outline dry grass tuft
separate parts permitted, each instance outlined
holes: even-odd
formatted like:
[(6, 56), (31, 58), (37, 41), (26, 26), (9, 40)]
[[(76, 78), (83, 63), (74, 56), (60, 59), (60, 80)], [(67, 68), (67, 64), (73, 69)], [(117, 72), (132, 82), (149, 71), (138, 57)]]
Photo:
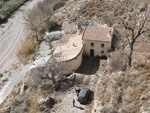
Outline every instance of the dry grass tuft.
[(150, 79), (150, 71), (144, 68), (143, 67), (140, 71), (133, 69), (132, 70), (129, 75), (125, 76), (125, 73), (118, 72), (110, 74), (111, 75), (105, 75), (102, 79), (101, 77), (101, 81), (98, 86), (98, 90), (97, 94), (99, 98), (98, 98), (101, 104), (100, 106), (101, 106), (100, 112), (103, 113), (113, 112), (118, 113), (141, 113), (142, 111), (146, 111), (144, 112), (149, 113), (150, 111), (149, 107), (150, 97), (150, 85), (149, 87)]
[(37, 113), (38, 111), (38, 94), (37, 93), (33, 91), (34, 92), (31, 92), (28, 98), (29, 98), (30, 108), (30, 113)]
[(21, 42), (21, 46), (17, 54), (18, 57), (21, 62), (26, 63), (31, 60), (33, 60), (35, 56), (35, 52), (37, 44), (37, 43), (34, 37), (30, 36), (27, 37), (23, 40)]
[(133, 68), (139, 70), (143, 69), (141, 68), (148, 69), (150, 68), (150, 54), (148, 53), (140, 52), (142, 53), (138, 53), (136, 56), (132, 57), (134, 58), (133, 61)]

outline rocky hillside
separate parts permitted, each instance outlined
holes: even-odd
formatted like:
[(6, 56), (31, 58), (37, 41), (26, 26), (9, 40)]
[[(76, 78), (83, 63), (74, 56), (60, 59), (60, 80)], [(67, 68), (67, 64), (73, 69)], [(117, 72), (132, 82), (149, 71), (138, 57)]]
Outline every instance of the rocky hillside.
[[(133, 61), (132, 66), (129, 73), (126, 76), (126, 70), (120, 70), (120, 68), (112, 70), (111, 73), (107, 72), (105, 76), (101, 77), (99, 82), (97, 86), (96, 94), (95, 98), (98, 100), (94, 102), (93, 109), (94, 113), (150, 113), (150, 108), (148, 103), (150, 102), (150, 85), (149, 87), (150, 79), (150, 70), (149, 72), (150, 64), (150, 55), (149, 51), (150, 45), (150, 41), (149, 36), (145, 35), (141, 35), (138, 39), (134, 47), (134, 53), (132, 57)], [(91, 0), (70, 0), (65, 6), (55, 12), (54, 18), (61, 22), (75, 22), (83, 25), (87, 24), (92, 25), (103, 24), (107, 24), (110, 26), (115, 26), (122, 36), (123, 32), (120, 30), (124, 28), (121, 26), (121, 19), (130, 13), (131, 14), (136, 12), (141, 13), (146, 10), (149, 1), (143, 0), (132, 0), (134, 1), (128, 0)], [(113, 53), (113, 57), (116, 61), (118, 63), (120, 57), (114, 55), (117, 53)], [(128, 43), (124, 36), (121, 40), (126, 40), (122, 43)], [(148, 22), (145, 26), (149, 26)], [(120, 51), (119, 48), (116, 52)], [(121, 64), (118, 64), (119, 68)]]
[[(70, 106), (70, 102), (75, 93), (71, 93), (76, 86), (87, 86), (91, 88), (94, 92), (94, 99), (92, 103), (85, 107), (85, 113), (150, 113), (150, 84), (150, 52), (149, 54), (150, 46), (150, 40), (149, 27), (150, 19), (144, 20), (144, 30), (135, 41), (133, 48), (132, 60), (132, 64), (130, 68), (128, 68), (128, 57), (129, 47), (132, 40), (132, 36), (134, 36), (138, 30), (138, 27), (143, 21), (139, 21), (141, 20), (142, 15), (147, 14), (146, 18), (149, 17), (149, 1), (143, 0), (77, 0), (68, 0), (65, 5), (55, 10), (54, 14), (52, 15), (51, 19), (56, 21), (63, 26), (62, 28), (66, 34), (64, 39), (62, 38), (60, 42), (67, 42), (68, 37), (76, 33), (76, 25), (78, 25), (78, 28), (89, 25), (95, 25), (106, 24), (115, 28), (116, 31), (114, 36), (115, 36), (117, 41), (114, 43), (114, 51), (111, 51), (109, 55), (109, 59), (106, 66), (106, 60), (103, 68), (97, 66), (98, 72), (92, 75), (81, 74), (77, 74), (77, 82), (73, 86), (71, 82), (63, 83), (62, 88), (59, 92), (54, 92), (54, 81), (50, 80), (51, 74), (43, 74), (44, 66), (38, 69), (42, 74), (42, 76), (37, 76), (34, 74), (28, 74), (21, 84), (14, 89), (12, 94), (6, 102), (9, 102), (3, 105), (6, 107), (2, 111), (13, 113), (14, 112), (24, 111), (23, 113), (33, 112), (34, 113), (47, 113), (51, 112), (56, 113), (61, 111), (61, 107), (66, 113), (66, 106), (70, 108), (69, 110), (73, 113), (76, 109), (73, 108), (73, 112)], [(68, 32), (68, 28), (72, 28), (74, 32)], [(60, 69), (59, 68), (55, 74), (59, 74)], [(68, 99), (62, 98), (66, 96), (70, 97)], [(37, 79), (34, 81), (33, 76)], [(23, 89), (23, 92), (20, 91), (20, 89)], [(49, 65), (44, 67), (49, 67), (50, 62)], [(86, 68), (84, 71), (88, 70)]]

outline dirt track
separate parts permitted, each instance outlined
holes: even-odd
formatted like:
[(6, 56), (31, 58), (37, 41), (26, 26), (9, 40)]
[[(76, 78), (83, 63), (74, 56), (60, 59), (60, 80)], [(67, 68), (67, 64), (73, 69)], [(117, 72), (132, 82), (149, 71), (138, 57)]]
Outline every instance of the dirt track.
[(27, 34), (25, 28), (25, 21), (23, 17), (24, 13), (26, 12), (34, 6), (38, 1), (43, 1), (41, 0), (33, 0), (29, 2), (28, 2), (17, 11), (15, 13), (8, 21), (7, 23), (0, 25), (0, 73), (4, 73), (3, 72), (10, 69), (12, 65), (13, 64), (17, 63), (16, 52), (17, 52), (19, 48), (20, 40), (26, 36)]
[[(14, 64), (16, 64), (18, 61), (16, 57), (16, 54), (19, 48), (20, 40), (26, 36), (27, 34), (27, 32), (25, 30), (25, 22), (23, 16), (23, 14), (34, 6), (35, 6), (38, 1), (43, 1), (41, 0), (33, 0), (27, 3), (23, 6), (9, 19), (7, 23), (0, 25), (0, 73), (4, 73), (6, 71), (10, 71), (10, 70)], [(3, 77), (1, 79), (0, 77), (0, 82), (2, 82), (2, 80), (7, 79), (7, 80), (4, 86), (1, 87), (0, 96), (0, 104), (4, 101), (11, 92), (15, 85), (18, 84), (29, 70), (31, 66), (31, 64), (27, 64), (29, 65), (22, 65), (14, 70), (11, 70), (10, 74), (9, 72), (5, 73)]]

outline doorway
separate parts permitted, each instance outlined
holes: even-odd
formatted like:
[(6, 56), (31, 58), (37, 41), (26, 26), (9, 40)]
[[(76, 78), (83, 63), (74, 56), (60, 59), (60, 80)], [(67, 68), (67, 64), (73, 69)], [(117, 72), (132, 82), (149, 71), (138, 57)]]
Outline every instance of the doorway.
[(93, 58), (94, 54), (94, 49), (90, 49), (90, 56), (92, 56)]

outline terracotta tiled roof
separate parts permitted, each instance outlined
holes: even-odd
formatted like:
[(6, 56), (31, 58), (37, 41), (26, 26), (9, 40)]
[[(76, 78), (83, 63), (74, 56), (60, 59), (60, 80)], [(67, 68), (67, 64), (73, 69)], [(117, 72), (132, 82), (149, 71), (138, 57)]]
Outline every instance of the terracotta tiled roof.
[(111, 40), (110, 36), (110, 32), (114, 31), (113, 30), (113, 28), (112, 27), (104, 26), (96, 27), (88, 26), (85, 30), (83, 36), (83, 40), (90, 40), (101, 41), (105, 41), (110, 42)]

